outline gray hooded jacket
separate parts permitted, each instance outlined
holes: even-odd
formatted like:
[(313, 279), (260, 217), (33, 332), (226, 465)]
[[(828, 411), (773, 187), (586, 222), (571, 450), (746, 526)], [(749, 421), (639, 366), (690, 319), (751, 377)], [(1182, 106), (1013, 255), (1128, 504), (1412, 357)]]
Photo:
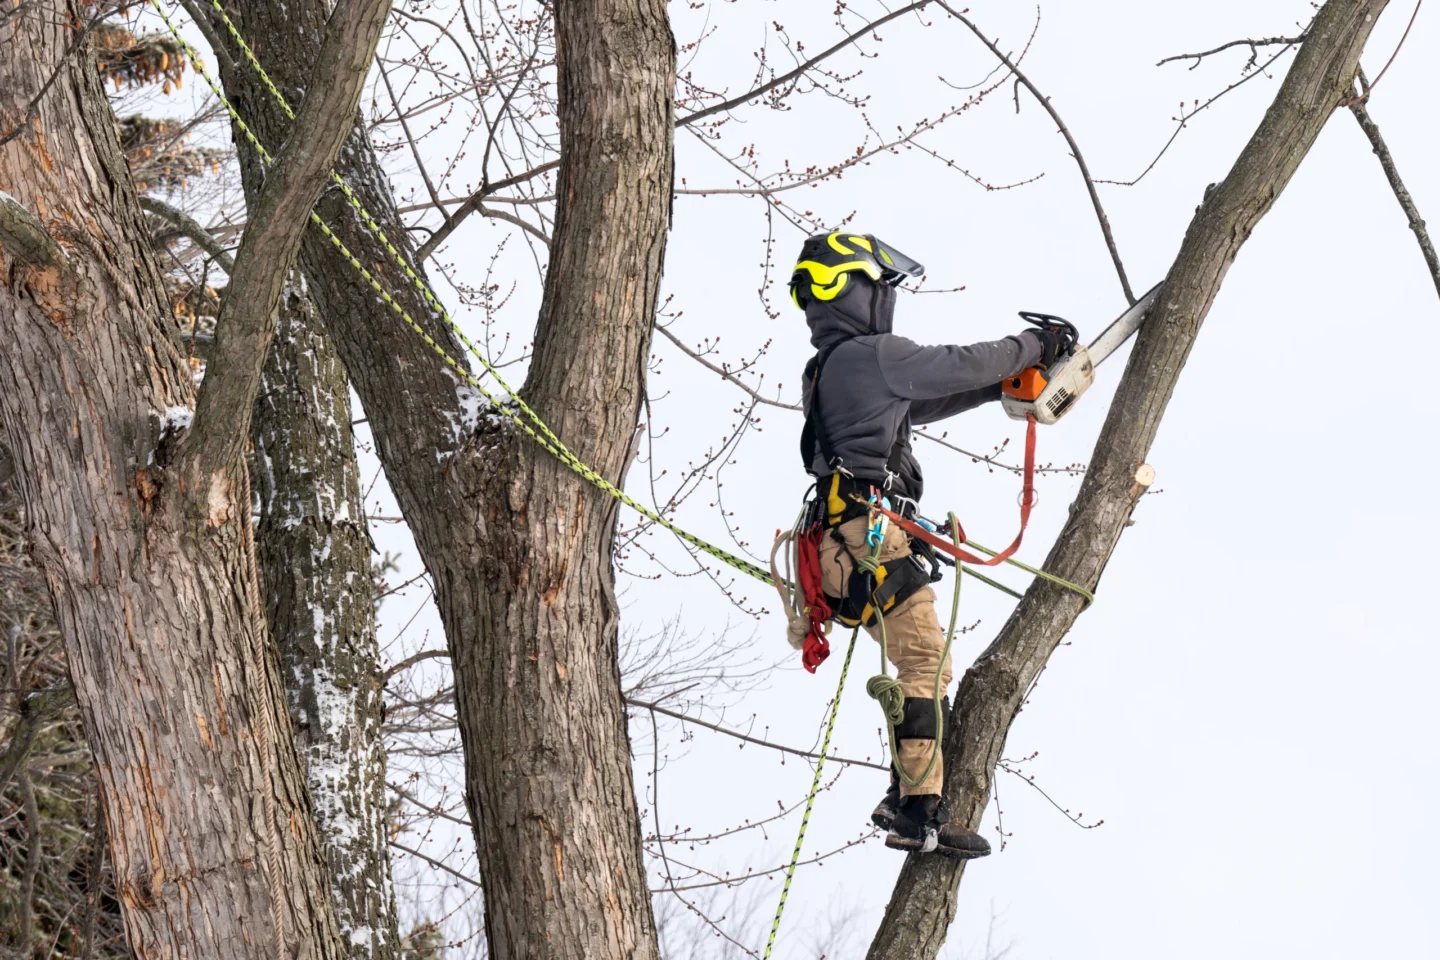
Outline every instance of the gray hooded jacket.
[[(808, 420), (815, 400), (814, 382), (819, 359), (826, 358), (820, 379), (818, 415), (813, 418), (813, 459), (804, 465), (811, 475), (821, 477), (841, 469), (860, 479), (884, 486), (893, 443), (901, 442), (890, 493), (919, 501), (923, 491), (923, 473), (910, 447), (911, 426), (938, 421), (1001, 397), (1000, 382), (1040, 361), (1040, 339), (1027, 333), (967, 346), (945, 345), (923, 346), (891, 332), (896, 291), (887, 285), (853, 281), (835, 301), (812, 301), (805, 307), (812, 343), (819, 353), (806, 364), (803, 380), (803, 404)], [(822, 451), (827, 442), (836, 462), (827, 465)]]

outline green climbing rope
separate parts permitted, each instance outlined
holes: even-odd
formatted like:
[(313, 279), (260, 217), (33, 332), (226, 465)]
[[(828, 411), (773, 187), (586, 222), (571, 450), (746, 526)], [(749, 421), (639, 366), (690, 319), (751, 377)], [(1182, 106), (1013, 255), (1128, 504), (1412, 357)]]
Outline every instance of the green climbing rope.
[(800, 856), (813, 805), (820, 788), (822, 773), (855, 646), (859, 628), (855, 627), (852, 632), (823, 737), (803, 815), (791, 858), (786, 869), (784, 882), (763, 957), (768, 960), (773, 950), (793, 878)]
[[(339, 175), (331, 171), (330, 178), (360, 218), (364, 230), (384, 246), (389, 255), (434, 312), (496, 383), (504, 390), (513, 406), (497, 401), (480, 381), (425, 330), (312, 210), (311, 221), (384, 302), (460, 378), (540, 446), (589, 483), (712, 558), (762, 582), (774, 585), (767, 570), (696, 536), (629, 496), (578, 458), (519, 395), (460, 328), (428, 286)], [(247, 141), (251, 143), (264, 164), (274, 159), (240, 115), (157, 0), (149, 2)], [(286, 117), (295, 117), (291, 107), (217, 0), (209, 0), (217, 16)], [(1093, 595), (1082, 587), (1027, 566), (1011, 558), (1007, 562), (1074, 591), (1093, 602)], [(1022, 594), (970, 568), (958, 565), (960, 570), (1017, 599)]]
[[(878, 702), (886, 719), (888, 740), (893, 767), (903, 784), (911, 788), (917, 787), (929, 777), (943, 752), (944, 718), (944, 686), (942, 681), (945, 665), (949, 659), (956, 634), (962, 577), (956, 574), (950, 617), (944, 646), (937, 665), (932, 691), (936, 730), (927, 765), (918, 777), (912, 778), (900, 762), (895, 730), (904, 720), (905, 695), (900, 680), (888, 674), (888, 640), (883, 609), (875, 605), (880, 657), (880, 673), (871, 677), (866, 684), (866, 692)], [(879, 544), (858, 566), (873, 571), (878, 563)], [(948, 516), (951, 533), (960, 529), (957, 516), (951, 511)]]
[[(586, 481), (716, 560), (765, 583), (775, 584), (768, 571), (692, 534), (638, 502), (578, 458), (519, 395), (459, 327), (423, 279), (388, 237), (341, 177), (332, 170), (330, 178), (360, 218), (364, 229), (381, 244), (432, 310), (508, 396), (513, 406), (500, 402), (402, 306), (315, 212), (309, 214), (312, 222), (383, 301), (461, 379), (541, 447)], [(858, 627), (852, 633), (826, 727), (812, 784), (764, 954), (767, 960), (772, 952), (816, 796), (858, 633)], [(935, 679), (934, 701), (937, 720), (937, 735), (925, 773), (912, 783), (896, 761), (901, 776), (912, 786), (928, 777), (941, 753), (943, 730), (941, 675), (955, 636), (962, 573), (968, 575), (1018, 599), (1021, 593), (962, 564), (957, 564), (954, 600), (946, 643)], [(251, 143), (264, 164), (274, 159), (228, 99), (157, 0), (149, 2), (244, 137)], [(886, 672), (887, 649), (883, 613), (876, 609), (880, 635), (882, 672), (866, 685), (885, 710), (893, 758), (896, 746), (893, 727), (903, 719), (903, 690)], [(294, 112), (218, 1), (209, 0), (220, 20), (285, 115), (293, 120)], [(1090, 590), (1012, 559), (1005, 562), (1082, 595), (1088, 605), (1095, 600)], [(970, 545), (993, 556), (994, 552), (970, 541)]]
[[(768, 571), (692, 534), (629, 496), (577, 457), (524, 401), (457, 324), (345, 183), (333, 170), (330, 176), (371, 235), (381, 243), (439, 317), (508, 396), (510, 403), (500, 403), (468, 369), (453, 357), (407, 311), (312, 210), (311, 221), (382, 299), (441, 359), (460, 378), (479, 392), (486, 401), (539, 445), (588, 482), (711, 557), (764, 583), (771, 583)], [(195, 68), (265, 164), (274, 159), (222, 91), (190, 44), (184, 39), (157, 0), (149, 0), (169, 31), (185, 51)], [(287, 117), (293, 117), (294, 113), (219, 4), (211, 0), (217, 14)]]

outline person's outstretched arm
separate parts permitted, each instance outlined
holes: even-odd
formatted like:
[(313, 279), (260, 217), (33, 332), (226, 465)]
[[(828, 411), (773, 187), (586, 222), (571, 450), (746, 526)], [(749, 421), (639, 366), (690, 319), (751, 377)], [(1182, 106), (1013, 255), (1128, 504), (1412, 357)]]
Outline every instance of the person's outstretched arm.
[(877, 345), (877, 355), (882, 373), (891, 391), (898, 396), (912, 401), (910, 411), (912, 423), (917, 425), (936, 421), (999, 398), (1001, 381), (1037, 363), (1041, 359), (1042, 348), (1037, 336), (1024, 332), (997, 341), (983, 342), (967, 346), (949, 345), (923, 346), (898, 335), (886, 336)]

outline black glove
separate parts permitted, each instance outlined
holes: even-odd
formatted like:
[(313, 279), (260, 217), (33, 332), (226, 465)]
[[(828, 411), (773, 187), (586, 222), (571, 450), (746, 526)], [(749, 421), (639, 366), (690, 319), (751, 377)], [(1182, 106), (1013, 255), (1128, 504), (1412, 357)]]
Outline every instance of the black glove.
[(1051, 327), (1038, 327), (1025, 331), (1037, 339), (1041, 346), (1041, 356), (1036, 366), (1046, 370), (1058, 360), (1069, 356), (1073, 350), (1073, 341), (1067, 332)]

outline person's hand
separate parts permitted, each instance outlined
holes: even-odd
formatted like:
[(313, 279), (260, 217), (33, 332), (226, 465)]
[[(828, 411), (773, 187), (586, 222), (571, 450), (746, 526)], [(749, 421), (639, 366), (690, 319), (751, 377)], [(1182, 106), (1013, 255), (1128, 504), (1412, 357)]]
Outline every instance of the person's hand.
[(1025, 332), (1036, 338), (1041, 346), (1041, 356), (1036, 366), (1046, 370), (1058, 360), (1071, 354), (1073, 346), (1072, 340), (1067, 333), (1053, 327), (1038, 327)]

